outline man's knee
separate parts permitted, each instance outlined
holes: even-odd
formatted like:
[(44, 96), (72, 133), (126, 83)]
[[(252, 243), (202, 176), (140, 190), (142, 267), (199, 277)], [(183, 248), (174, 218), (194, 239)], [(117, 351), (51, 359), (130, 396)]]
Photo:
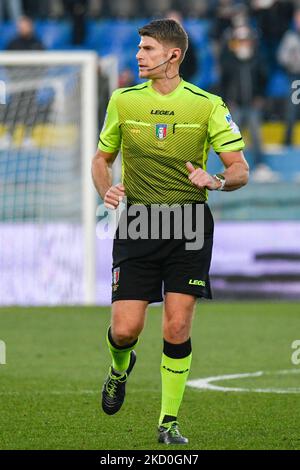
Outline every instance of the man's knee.
[(121, 300), (113, 303), (111, 325), (111, 332), (113, 341), (119, 346), (125, 346), (136, 341), (144, 327), (146, 310), (148, 302), (147, 301)]
[(134, 343), (137, 339), (142, 329), (140, 325), (136, 326), (132, 326), (114, 325), (111, 332), (113, 341), (119, 346), (125, 346)]
[(189, 338), (190, 334), (190, 326), (185, 319), (180, 319), (165, 319), (164, 326), (164, 338), (168, 341), (172, 343), (178, 343), (185, 342)]

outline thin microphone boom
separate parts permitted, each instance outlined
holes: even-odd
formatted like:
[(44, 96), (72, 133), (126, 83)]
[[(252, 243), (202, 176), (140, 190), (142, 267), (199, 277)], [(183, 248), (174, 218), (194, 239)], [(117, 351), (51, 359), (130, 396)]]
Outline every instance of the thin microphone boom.
[(154, 70), (159, 67), (165, 64), (171, 60), (172, 56), (169, 60), (168, 58), (167, 60), (160, 63), (156, 66), (152, 68), (148, 68), (147, 71), (151, 71)]

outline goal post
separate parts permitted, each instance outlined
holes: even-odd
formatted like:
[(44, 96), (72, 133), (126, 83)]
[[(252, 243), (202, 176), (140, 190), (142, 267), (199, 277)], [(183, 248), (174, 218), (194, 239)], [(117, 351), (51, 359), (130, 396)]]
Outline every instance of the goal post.
[[(16, 304), (25, 305), (82, 304), (91, 305), (96, 303), (96, 195), (91, 176), (91, 161), (97, 146), (99, 126), (98, 117), (98, 80), (99, 58), (94, 52), (6, 52), (0, 53), (0, 83), (5, 84), (6, 100), (0, 102), (0, 251), (0, 268), (2, 279), (0, 290), (0, 305)], [(117, 62), (115, 57), (100, 59), (102, 71), (108, 74), (110, 92), (116, 86)]]

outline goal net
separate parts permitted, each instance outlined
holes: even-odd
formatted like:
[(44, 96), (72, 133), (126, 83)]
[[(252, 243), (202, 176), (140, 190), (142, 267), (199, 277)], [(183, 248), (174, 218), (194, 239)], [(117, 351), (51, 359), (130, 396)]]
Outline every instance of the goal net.
[[(99, 60), (93, 52), (80, 53), (76, 52), (61, 53), (43, 52), (23, 53), (1, 53), (0, 58), (0, 267), (0, 305), (11, 305), (95, 304), (95, 274), (96, 270), (95, 237), (96, 194), (91, 181), (91, 160), (96, 148), (102, 108), (106, 106), (101, 88), (105, 81), (108, 85), (108, 94), (116, 85), (116, 61), (114, 57)], [(102, 97), (97, 104), (98, 95)]]

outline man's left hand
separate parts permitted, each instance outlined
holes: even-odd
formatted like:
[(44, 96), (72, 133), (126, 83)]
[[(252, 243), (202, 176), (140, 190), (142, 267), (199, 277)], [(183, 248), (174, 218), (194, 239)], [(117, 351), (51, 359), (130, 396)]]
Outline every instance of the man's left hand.
[(195, 169), (191, 162), (186, 162), (186, 166), (189, 172), (189, 179), (192, 183), (193, 184), (200, 189), (206, 188), (210, 190), (214, 190), (218, 189), (221, 185), (221, 183), (208, 173), (202, 169), (200, 168)]

